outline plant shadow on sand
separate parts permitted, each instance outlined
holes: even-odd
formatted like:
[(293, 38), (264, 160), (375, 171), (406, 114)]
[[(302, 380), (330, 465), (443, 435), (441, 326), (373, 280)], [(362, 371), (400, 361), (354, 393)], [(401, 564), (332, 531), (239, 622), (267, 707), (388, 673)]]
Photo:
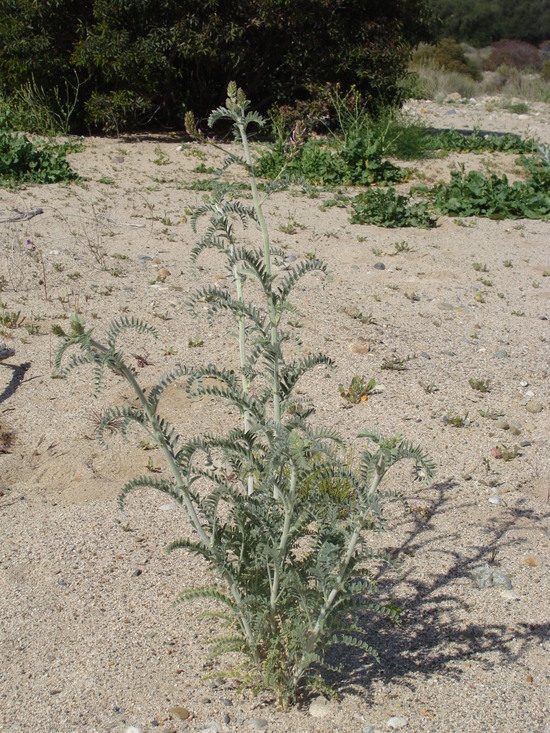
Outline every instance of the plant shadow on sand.
[[(405, 607), (401, 623), (393, 624), (374, 619), (366, 614), (356, 619), (379, 654), (379, 662), (366, 658), (355, 650), (336, 649), (331, 652), (331, 662), (342, 667), (339, 677), (329, 675), (330, 681), (340, 693), (367, 695), (367, 701), (372, 702), (372, 685), (377, 682), (417, 688), (419, 676), (425, 680), (439, 673), (459, 681), (464, 673), (463, 667), (471, 658), (488, 670), (496, 665), (514, 663), (521, 659), (529, 647), (541, 643), (550, 636), (550, 623), (515, 623), (512, 628), (510, 623), (478, 622), (487, 599), (479, 594), (498, 594), (498, 588), (476, 589), (470, 576), (475, 569), (485, 565), (498, 569), (496, 554), (514, 546), (517, 554), (517, 540), (508, 535), (517, 528), (517, 519), (547, 520), (550, 513), (540, 518), (530, 509), (515, 508), (509, 511), (509, 516), (497, 525), (486, 527), (486, 538), (482, 546), (469, 548), (471, 552), (466, 554), (452, 548), (453, 536), (437, 529), (433, 520), (414, 517), (414, 526), (400, 546), (400, 555), (419, 556), (435, 550), (440, 556), (445, 556), (446, 569), (439, 571), (435, 566), (429, 577), (414, 577), (419, 564), (414, 562), (399, 577), (401, 588), (399, 600)], [(437, 497), (432, 506), (432, 517), (453, 510), (445, 494), (458, 484), (453, 479), (433, 485)], [(385, 579), (386, 570), (382, 568), (378, 577), (379, 585), (390, 593), (395, 584), (395, 578)], [(479, 600), (480, 609), (473, 608)], [(456, 584), (461, 579), (466, 583)]]
[(5, 388), (0, 393), (0, 405), (10, 397), (14, 395), (16, 391), (21, 385), (24, 379), (26, 373), (31, 366), (30, 361), (16, 366), (6, 364), (1, 364), (0, 366), (11, 369), (13, 373), (9, 382)]

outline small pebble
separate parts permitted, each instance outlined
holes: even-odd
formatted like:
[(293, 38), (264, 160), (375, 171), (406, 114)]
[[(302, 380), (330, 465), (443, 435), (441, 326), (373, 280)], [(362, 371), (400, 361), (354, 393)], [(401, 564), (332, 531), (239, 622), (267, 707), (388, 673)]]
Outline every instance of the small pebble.
[(492, 587), (496, 587), (511, 590), (512, 588), (512, 584), (509, 578), (499, 571), (491, 568), (487, 564), (475, 569), (471, 572), (470, 576), (475, 586), (479, 589), (483, 589)]
[(495, 423), (495, 427), (496, 427), (503, 430), (507, 430), (510, 428), (510, 424), (506, 421), (504, 420), (497, 420)]
[(537, 414), (543, 411), (543, 406), (541, 403), (534, 400), (530, 400), (525, 406), (525, 408), (528, 412), (532, 414)]
[(217, 723), (213, 722), (209, 723), (206, 724), (206, 725), (199, 729), (198, 728), (198, 733), (218, 733), (218, 727)]
[(529, 384), (527, 380), (521, 380), (520, 382), (520, 386), (523, 387), (527, 387)]
[(182, 720), (186, 720), (190, 717), (190, 713), (186, 708), (177, 705), (170, 708), (169, 711), (170, 714)]
[(381, 270), (385, 270), (386, 268), (385, 264), (381, 262), (378, 262), (374, 264), (374, 269)]
[(427, 360), (431, 360), (431, 357), (427, 352), (423, 351), (424, 352), (420, 352), (420, 356), (421, 356)]
[(229, 724), (230, 720), (230, 718), (229, 714), (226, 713), (224, 716), (224, 722), (226, 725)]
[(173, 502), (169, 502), (160, 506), (160, 510), (163, 511), (172, 511), (176, 509), (178, 507)]
[(222, 701), (223, 705), (227, 707), (231, 707), (233, 706), (233, 702), (229, 699), (223, 699)]
[(309, 715), (315, 718), (319, 718), (327, 716), (331, 712), (329, 704), (327, 706), (327, 700), (323, 697), (319, 697), (314, 699), (311, 703), (309, 707)]
[(369, 342), (360, 338), (359, 340), (350, 344), (349, 349), (350, 353), (361, 354), (365, 354), (370, 352), (371, 346)]
[(520, 447), (528, 447), (532, 445), (531, 441), (527, 440), (525, 440), (520, 442)]
[(142, 574), (142, 570), (138, 568), (138, 569), (135, 570), (132, 575), (134, 576), (132, 577), (138, 577)]
[(497, 496), (493, 496), (488, 499), (488, 502), (491, 504), (500, 506), (503, 505), (503, 499)]
[(497, 350), (493, 355), (494, 357), (498, 359), (502, 359), (509, 358), (509, 355), (507, 351), (503, 349), (499, 350)]
[(453, 311), (455, 310), (455, 306), (447, 302), (442, 302), (437, 304), (437, 306), (440, 310), (449, 311)]
[(388, 728), (395, 730), (403, 728), (407, 725), (408, 719), (403, 717), (395, 716), (389, 719), (386, 724)]
[(246, 721), (248, 727), (257, 730), (262, 730), (266, 729), (268, 725), (268, 721), (262, 718), (251, 718)]

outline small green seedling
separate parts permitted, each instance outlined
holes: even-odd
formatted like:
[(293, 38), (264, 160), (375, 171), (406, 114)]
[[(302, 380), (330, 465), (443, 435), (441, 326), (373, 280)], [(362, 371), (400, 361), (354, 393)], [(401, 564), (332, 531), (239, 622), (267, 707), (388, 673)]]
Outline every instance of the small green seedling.
[[(21, 311), (10, 311), (3, 310), (0, 314), (0, 325), (10, 329), (14, 329), (21, 326), (25, 320), (25, 316), (21, 317)], [(0, 305), (2, 308), (3, 306), (1, 303)]]
[(413, 251), (405, 240), (402, 240), (404, 241), (394, 243), (395, 252), (396, 254), (401, 253), (408, 253)]
[(419, 382), (420, 385), (424, 390), (427, 394), (432, 394), (438, 391), (438, 389), (434, 382), (428, 383), (421, 380)]
[(341, 383), (339, 387), (340, 395), (351, 404), (356, 404), (367, 401), (368, 396), (374, 389), (376, 384), (374, 377), (367, 383), (364, 377), (356, 376), (352, 378), (350, 386), (346, 390)]
[(203, 346), (204, 345), (204, 341), (202, 339), (198, 338), (194, 339), (190, 338), (188, 341), (188, 346), (191, 348), (198, 348)]
[(512, 268), (513, 266), (512, 262), (510, 259), (506, 259), (503, 263), (504, 267), (508, 268)]
[(478, 262), (474, 262), (473, 265), (473, 269), (478, 272), (487, 272), (489, 271), (487, 265)]
[(381, 369), (386, 370), (404, 371), (408, 368), (407, 365), (408, 362), (417, 357), (409, 355), (405, 358), (396, 357), (388, 358), (384, 359), (381, 365)]
[(488, 379), (480, 380), (473, 379), (469, 379), (469, 384), (471, 388), (477, 391), (484, 393), (490, 392), (489, 381)]
[(487, 410), (480, 409), (478, 411), (481, 417), (495, 420), (505, 415), (505, 411)]
[(458, 415), (446, 415), (444, 418), (444, 423), (453, 427), (460, 428), (465, 427), (468, 423), (468, 412), (466, 412), (464, 416)]
[(432, 515), (433, 511), (431, 507), (427, 505), (423, 505), (417, 500), (413, 500), (409, 505), (409, 509), (410, 513), (422, 519), (428, 519)]
[(505, 461), (510, 461), (517, 457), (519, 453), (519, 450), (517, 446), (512, 447), (514, 448), (509, 448), (505, 445), (501, 445), (493, 448), (491, 451), (492, 456), (496, 459), (501, 459)]

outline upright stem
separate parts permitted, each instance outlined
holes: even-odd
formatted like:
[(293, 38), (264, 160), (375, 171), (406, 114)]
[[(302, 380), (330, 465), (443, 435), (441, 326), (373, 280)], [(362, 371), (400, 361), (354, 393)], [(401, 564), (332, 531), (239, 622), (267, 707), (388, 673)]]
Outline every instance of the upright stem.
[[(267, 274), (271, 276), (271, 258), (269, 234), (262, 207), (254, 171), (252, 159), (245, 127), (242, 120), (237, 123), (242, 142), (249, 180), (255, 210), (263, 238), (264, 262)], [(271, 344), (274, 349), (275, 354), (273, 366), (273, 382), (272, 386), (273, 414), (274, 423), (278, 426), (281, 420), (279, 384), (279, 359), (277, 355), (277, 350), (279, 345), (278, 330), (278, 321), (274, 301), (271, 297), (268, 303), (271, 328)]]
[[(246, 368), (247, 364), (246, 357), (246, 344), (245, 321), (243, 314), (238, 316), (238, 335), (242, 386), (244, 394), (248, 395), (250, 386), (246, 374)], [(242, 278), (237, 266), (236, 262), (233, 267), (233, 272), (235, 279), (237, 294), (237, 299), (240, 304), (244, 303)], [(251, 427), (251, 420), (249, 410), (244, 410), (244, 425), (245, 431), (249, 431)], [(247, 492), (249, 496), (253, 494), (254, 490), (254, 476), (248, 476), (248, 488)], [(235, 251), (233, 243), (231, 246), (233, 256)]]
[[(332, 588), (329, 594), (320, 610), (314, 627), (308, 641), (307, 647), (302, 657), (304, 661), (314, 649), (321, 634), (328, 613), (341, 588), (343, 581), (359, 540), (361, 532), (365, 524), (368, 508), (364, 508), (359, 516), (354, 530), (350, 538), (345, 556), (341, 563)], [(367, 493), (367, 497), (371, 497), (376, 491), (384, 474), (382, 460), (374, 476), (370, 487)], [(296, 685), (305, 669), (310, 662), (302, 662), (295, 670), (293, 678)]]
[(292, 464), (289, 490), (287, 498), (283, 502), (285, 516), (283, 528), (274, 564), (273, 580), (271, 588), (271, 593), (270, 604), (272, 612), (275, 610), (279, 589), (279, 583), (283, 565), (286, 554), (289, 535), (294, 506), (297, 481), (297, 474), (294, 466)]

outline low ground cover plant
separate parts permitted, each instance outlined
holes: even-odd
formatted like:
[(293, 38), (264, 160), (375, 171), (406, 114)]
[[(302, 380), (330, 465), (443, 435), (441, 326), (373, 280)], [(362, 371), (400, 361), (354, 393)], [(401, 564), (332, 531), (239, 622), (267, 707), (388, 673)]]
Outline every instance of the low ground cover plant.
[(439, 184), (425, 191), (432, 201), (434, 211), (440, 214), (455, 216), (478, 216), (496, 219), (516, 219), (520, 218), (543, 219), (550, 215), (550, 196), (548, 187), (540, 184), (534, 177), (524, 182), (518, 181), (510, 184), (506, 175), (498, 176), (494, 174), (487, 176), (477, 171), (471, 171), (466, 174), (463, 168), (451, 173), (451, 181), (447, 184)]
[[(195, 212), (192, 223), (201, 234), (192, 256), (197, 259), (206, 248), (214, 248), (226, 259), (231, 285), (201, 288), (191, 299), (190, 308), (206, 301), (211, 317), (231, 316), (236, 325), (239, 368), (234, 370), (210, 364), (192, 370), (178, 365), (146, 393), (125, 360), (120, 338), (128, 329), (153, 335), (155, 330), (140, 320), (122, 317), (112, 323), (101, 341), (76, 313), (67, 333), (55, 328), (62, 341), (55, 360), (56, 369), (65, 374), (82, 365), (92, 365), (99, 390), (108, 371), (128, 382), (137, 396), (139, 407), (126, 404), (105, 409), (98, 419), (97, 436), (104, 443), (113, 432), (126, 436), (129, 426), (137, 423), (151, 445), (158, 445), (171, 475), (166, 480), (151, 471), (126, 483), (119, 497), (121, 507), (132, 490), (153, 488), (168, 495), (184, 510), (192, 533), (170, 544), (169, 551), (183, 550), (204, 557), (213, 572), (212, 586), (184, 589), (179, 600), (208, 598), (220, 603), (219, 617), (227, 624), (227, 633), (213, 640), (213, 655), (236, 651), (245, 662), (223, 672), (240, 678), (244, 685), (273, 691), (281, 708), (287, 708), (305, 688), (326, 688), (322, 667), (334, 668), (326, 654), (331, 647), (354, 646), (369, 654), (376, 653), (361, 624), (361, 613), (373, 612), (394, 620), (399, 616), (394, 603), (382, 603), (377, 596), (375, 567), (377, 563), (392, 562), (391, 556), (374, 552), (368, 544), (369, 533), (384, 530), (383, 504), (396, 494), (381, 485), (391, 467), (406, 458), (412, 461), (415, 478), (431, 479), (434, 465), (422, 451), (397, 435), (386, 439), (370, 429), (361, 433), (368, 443), (358, 463), (352, 465), (332, 427), (315, 429), (307, 422), (313, 407), (294, 390), (303, 374), (332, 364), (323, 354), (287, 359), (285, 346), (291, 338), (284, 321), (293, 311), (290, 296), (295, 285), (312, 272), (325, 272), (326, 266), (313, 256), (275, 275), (271, 258), (285, 256), (271, 245), (246, 134), (251, 125), (263, 125), (263, 119), (250, 110), (244, 93), (231, 82), (226, 105), (213, 111), (208, 124), (229, 120), (243, 148), (243, 158), (231, 154), (226, 163), (246, 166), (253, 205), (225, 199), (220, 191)], [(164, 391), (177, 380), (183, 380), (190, 396), (216, 395), (237, 408), (241, 421), (226, 434), (184, 437), (160, 415), (159, 406)], [(237, 224), (258, 226), (262, 242), (257, 248), (240, 245)], [(189, 130), (196, 132), (193, 120), (188, 119)]]
[(306, 142), (299, 156), (289, 163), (285, 148), (275, 147), (261, 155), (257, 163), (258, 175), (272, 178), (278, 177), (283, 169), (290, 175), (301, 178), (310, 183), (324, 185), (362, 185), (398, 183), (405, 179), (406, 175), (404, 171), (384, 158), (381, 142), (366, 135), (346, 141), (332, 141), (310, 140)]
[(78, 175), (72, 170), (66, 158), (67, 152), (74, 147), (68, 144), (59, 144), (47, 141), (31, 141), (24, 135), (0, 130), (0, 185), (14, 185), (26, 183), (50, 183), (67, 182), (78, 179)]
[(352, 211), (350, 222), (356, 224), (372, 224), (389, 228), (398, 227), (408, 227), (429, 228), (436, 225), (436, 220), (427, 201), (412, 201), (410, 196), (396, 193), (395, 188), (391, 187), (386, 190), (380, 189), (370, 189), (354, 197), (351, 207)]

